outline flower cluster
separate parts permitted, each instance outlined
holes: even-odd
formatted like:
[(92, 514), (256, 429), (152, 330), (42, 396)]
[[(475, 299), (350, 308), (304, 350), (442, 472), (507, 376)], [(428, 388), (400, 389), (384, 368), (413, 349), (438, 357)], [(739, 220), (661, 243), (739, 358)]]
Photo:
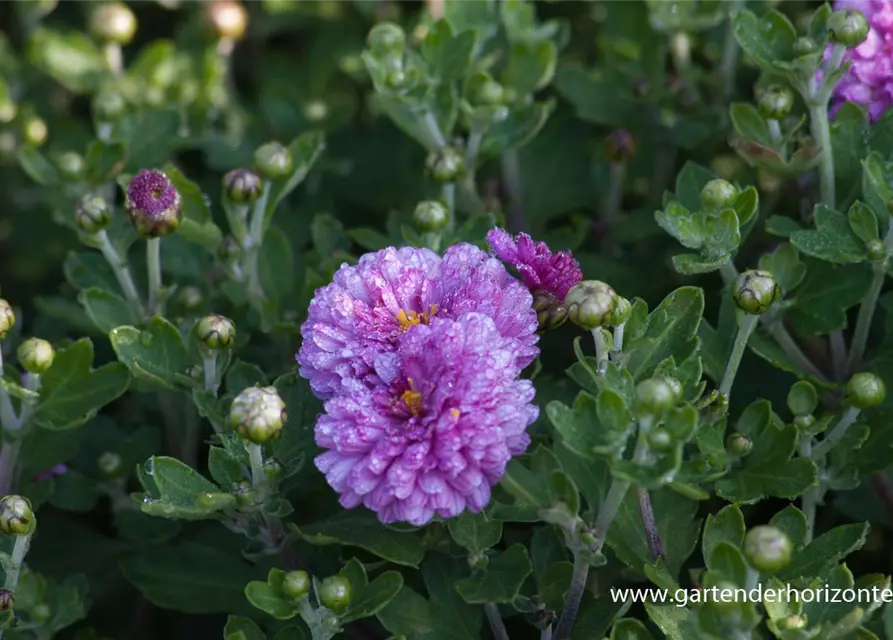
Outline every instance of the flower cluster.
[(530, 442), (525, 430), (538, 416), (532, 384), (518, 375), (537, 356), (537, 320), (528, 288), (509, 275), (501, 263), (470, 244), (450, 247), (442, 258), (427, 249), (391, 248), (363, 256), (356, 266), (343, 265), (329, 285), (317, 291), (302, 329), (303, 342), (297, 357), (301, 373), (325, 404), (315, 432), (317, 444), (328, 450), (315, 460), (347, 509), (362, 505), (376, 512), (383, 522), (404, 521), (420, 526), (436, 516), (450, 518), (468, 509), (478, 513), (489, 501), (491, 486), (499, 479), (512, 456), (522, 453)]
[(870, 28), (867, 38), (859, 45), (847, 51), (844, 59), (850, 62), (850, 68), (835, 87), (834, 94), (833, 111), (837, 110), (843, 102), (852, 102), (866, 107), (871, 121), (876, 121), (893, 102), (893, 3), (889, 0), (838, 0), (835, 4), (835, 9), (854, 9), (862, 12), (868, 20)]

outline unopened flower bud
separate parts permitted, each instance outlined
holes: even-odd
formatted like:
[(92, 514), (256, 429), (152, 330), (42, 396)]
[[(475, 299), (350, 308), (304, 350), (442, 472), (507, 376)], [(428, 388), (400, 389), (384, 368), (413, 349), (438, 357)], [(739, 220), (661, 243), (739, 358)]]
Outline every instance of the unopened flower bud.
[(587, 280), (578, 283), (569, 290), (564, 302), (567, 309), (570, 320), (585, 330), (591, 330), (601, 326), (609, 326), (615, 323), (615, 313), (620, 298), (612, 288), (604, 282), (592, 280)]
[(543, 289), (538, 289), (533, 292), (533, 302), (532, 307), (537, 312), (538, 328), (538, 332), (542, 333), (560, 326), (567, 320), (568, 315), (568, 311), (565, 303), (558, 298), (552, 293)]
[(45, 143), (48, 135), (48, 131), (46, 123), (40, 117), (32, 116), (27, 119), (23, 124), (22, 129), (23, 138), (25, 142), (35, 147), (40, 147)]
[(126, 191), (125, 206), (131, 221), (139, 234), (144, 237), (151, 238), (166, 236), (176, 231), (182, 222), (183, 214), (181, 196), (168, 177), (162, 172), (143, 169), (131, 179)]
[(197, 337), (203, 346), (209, 349), (214, 350), (224, 349), (229, 347), (234, 343), (235, 337), (235, 325), (232, 320), (224, 316), (213, 314), (204, 317), (199, 321), (196, 332)]
[(198, 494), (195, 499), (194, 504), (200, 508), (212, 511), (218, 511), (224, 509), (231, 508), (239, 500), (229, 493), (219, 492), (204, 492)]
[(39, 603), (30, 610), (30, 617), (34, 622), (41, 623), (45, 622), (51, 618), (52, 614), (52, 609), (45, 603)]
[(609, 134), (605, 140), (605, 151), (608, 162), (614, 164), (625, 162), (635, 155), (637, 148), (636, 141), (634, 137), (628, 130), (616, 130)]
[(283, 468), (282, 464), (276, 458), (267, 458), (263, 464), (263, 469), (266, 476), (270, 478), (278, 478), (282, 474)]
[(267, 179), (273, 180), (287, 176), (291, 174), (293, 167), (293, 160), (292, 155), (288, 148), (277, 142), (270, 142), (261, 146), (254, 152), (254, 159), (255, 165), (260, 175)]
[(795, 416), (793, 423), (800, 433), (809, 433), (816, 422), (815, 418), (811, 415), (802, 415), (800, 416)]
[(753, 444), (750, 438), (743, 434), (735, 432), (728, 436), (725, 443), (726, 451), (730, 454), (737, 457), (743, 457), (748, 455), (752, 449)]
[(20, 363), (26, 372), (33, 374), (43, 374), (51, 367), (55, 356), (55, 351), (51, 344), (45, 340), (37, 338), (29, 338), (21, 343), (17, 350), (17, 357)]
[(231, 493), (236, 497), (237, 505), (243, 508), (249, 507), (254, 504), (255, 494), (251, 483), (247, 481), (241, 481), (235, 485)]
[(712, 609), (719, 612), (734, 611), (738, 606), (735, 602), (735, 595), (738, 585), (730, 581), (723, 580), (716, 583), (712, 588), (710, 592), (710, 597), (706, 604)]
[(113, 451), (105, 451), (96, 459), (97, 468), (102, 476), (108, 478), (113, 478), (119, 476), (124, 469), (124, 462), (120, 454)]
[(137, 25), (135, 15), (123, 2), (97, 2), (90, 15), (89, 22), (89, 30), (93, 37), (103, 42), (115, 43), (121, 45), (128, 44), (132, 39), (135, 33)]
[(779, 630), (784, 631), (805, 629), (807, 624), (806, 617), (802, 615), (793, 614), (776, 622)]
[(261, 194), (263, 189), (263, 181), (257, 173), (248, 169), (235, 169), (225, 174), (222, 181), (224, 192), (227, 198), (234, 202), (242, 204), (249, 204), (255, 202)]
[(177, 303), (184, 311), (191, 312), (201, 309), (204, 299), (201, 289), (193, 285), (189, 285), (181, 288), (177, 296)]
[(738, 307), (747, 314), (754, 315), (763, 315), (781, 296), (781, 292), (772, 273), (765, 270), (749, 270), (740, 274), (734, 283), (733, 296)]
[(474, 106), (497, 106), (505, 104), (505, 88), (499, 83), (491, 79), (484, 79), (474, 85), (468, 97), (470, 103)]
[(217, 251), (217, 255), (221, 262), (225, 264), (230, 264), (239, 260), (243, 253), (243, 248), (237, 239), (232, 236), (225, 236), (218, 247)]
[(371, 29), (367, 37), (367, 43), (371, 51), (377, 55), (398, 53), (402, 52), (405, 45), (405, 34), (402, 28), (395, 24), (389, 22), (385, 22), (376, 25)]
[(682, 383), (678, 379), (668, 376), (661, 378), (669, 385), (673, 392), (677, 403), (682, 400), (683, 394), (684, 389)]
[(758, 106), (761, 114), (768, 119), (781, 120), (789, 114), (793, 105), (794, 97), (793, 92), (787, 87), (782, 85), (774, 84), (763, 90), (758, 100)]
[(815, 388), (809, 381), (801, 380), (792, 385), (788, 393), (786, 401), (789, 409), (795, 416), (805, 416), (813, 414), (818, 405), (818, 393)]
[(886, 393), (885, 385), (882, 379), (873, 373), (865, 372), (855, 374), (851, 377), (846, 387), (847, 393), (847, 399), (850, 404), (861, 409), (865, 409), (873, 407), (880, 404), (884, 401)]
[(637, 408), (646, 414), (655, 415), (660, 415), (673, 408), (677, 402), (677, 396), (672, 386), (668, 384), (666, 380), (662, 378), (653, 378), (642, 381), (637, 385), (635, 394)]
[(728, 181), (721, 179), (712, 179), (702, 189), (700, 193), (700, 198), (702, 206), (709, 210), (715, 210), (733, 207), (738, 197), (739, 193), (738, 189)]
[(248, 22), (248, 15), (246, 9), (240, 2), (233, 0), (214, 0), (205, 4), (205, 19), (206, 23), (218, 37), (233, 40), (237, 40), (242, 38), (246, 30)]
[(817, 43), (812, 38), (806, 37), (800, 37), (795, 42), (793, 49), (795, 55), (799, 57), (808, 55), (817, 51), (818, 47)]
[(312, 123), (318, 123), (324, 121), (329, 114), (329, 109), (327, 104), (324, 100), (318, 99), (311, 99), (304, 103), (302, 110), (303, 115), (305, 119)]
[(105, 121), (106, 122), (118, 120), (125, 112), (127, 104), (122, 94), (117, 91), (105, 90), (100, 92), (94, 97), (92, 105), (94, 115), (98, 121)]
[(14, 609), (15, 597), (13, 592), (7, 589), (0, 589), (0, 611), (8, 611)]
[(230, 409), (229, 422), (232, 428), (249, 441), (256, 444), (261, 444), (280, 435), (286, 418), (285, 405), (274, 386), (266, 387), (250, 387), (242, 391), (234, 400)]
[(282, 589), (285, 595), (295, 600), (299, 600), (308, 594), (311, 588), (311, 581), (307, 572), (302, 570), (288, 572), (283, 578)]
[(434, 232), (443, 230), (447, 225), (449, 221), (449, 212), (441, 202), (433, 200), (427, 200), (418, 203), (413, 214), (413, 221), (420, 230), (428, 232)]
[(663, 427), (656, 427), (649, 432), (647, 437), (650, 448), (655, 451), (661, 452), (670, 450), (673, 444), (673, 438), (669, 431)]
[(30, 535), (36, 527), (36, 520), (29, 500), (19, 495), (8, 495), (0, 498), (0, 532), (10, 535)]
[(55, 157), (55, 165), (64, 179), (70, 181), (76, 181), (82, 177), (84, 166), (84, 159), (82, 155), (73, 151), (68, 151), (62, 153)]
[(91, 235), (107, 227), (111, 220), (111, 214), (109, 208), (105, 199), (100, 196), (88, 194), (81, 198), (76, 207), (75, 212), (75, 221), (79, 230), (87, 234)]
[(828, 38), (832, 43), (841, 44), (851, 49), (857, 47), (865, 41), (868, 35), (870, 28), (868, 21), (860, 10), (845, 8), (833, 12), (829, 17), (827, 23)]
[(461, 178), (465, 171), (465, 165), (463, 156), (458, 150), (451, 147), (445, 147), (429, 153), (426, 163), (426, 168), (429, 175), (437, 182), (444, 184), (452, 183), (457, 181)]
[(780, 571), (790, 562), (793, 551), (793, 546), (787, 535), (779, 528), (769, 525), (762, 525), (753, 528), (746, 534), (743, 547), (744, 554), (749, 563), (757, 570), (767, 573), (774, 573)]
[(7, 333), (15, 324), (15, 314), (10, 304), (4, 299), (0, 298), (0, 339), (5, 338)]
[(318, 594), (321, 604), (327, 608), (337, 613), (343, 612), (349, 606), (351, 597), (351, 586), (348, 580), (344, 576), (336, 575), (324, 579), (320, 585)]
[(874, 239), (866, 242), (866, 253), (871, 261), (878, 264), (883, 264), (888, 258), (886, 247), (882, 240)]
[(489, 563), (489, 558), (486, 552), (480, 551), (473, 552), (468, 555), (466, 561), (469, 568), (473, 570), (476, 569), (483, 569), (487, 567)]

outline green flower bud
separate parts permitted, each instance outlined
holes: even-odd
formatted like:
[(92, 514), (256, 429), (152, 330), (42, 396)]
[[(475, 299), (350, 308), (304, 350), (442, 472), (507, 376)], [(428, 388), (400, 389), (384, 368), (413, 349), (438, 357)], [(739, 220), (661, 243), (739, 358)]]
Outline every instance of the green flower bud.
[(19, 495), (8, 495), (0, 498), (0, 532), (10, 535), (30, 535), (36, 527), (36, 520), (29, 500)]
[(285, 177), (291, 174), (293, 167), (293, 160), (292, 155), (288, 148), (277, 142), (270, 142), (259, 147), (254, 154), (254, 159), (255, 165), (260, 175), (267, 179), (273, 180)]
[(32, 116), (23, 123), (22, 131), (25, 142), (35, 147), (40, 147), (45, 143), (48, 135), (48, 131), (46, 123), (38, 117)]
[(581, 521), (578, 528), (578, 534), (580, 542), (582, 545), (588, 548), (593, 548), (596, 543), (598, 542), (595, 528), (586, 523)]
[(441, 202), (432, 200), (426, 200), (418, 203), (413, 214), (413, 222), (420, 230), (428, 232), (434, 232), (443, 230), (447, 225), (449, 221), (449, 212)]
[(192, 285), (181, 288), (177, 296), (177, 302), (180, 308), (188, 312), (194, 312), (202, 307), (204, 300), (203, 294), (200, 288)]
[(225, 196), (232, 201), (238, 203), (249, 204), (255, 202), (261, 194), (263, 190), (263, 181), (256, 173), (248, 169), (235, 169), (225, 174), (222, 181)]
[(230, 409), (229, 420), (230, 426), (244, 438), (255, 444), (261, 444), (280, 435), (286, 418), (285, 405), (274, 386), (267, 387), (250, 387), (242, 391), (234, 400)]
[(728, 581), (719, 581), (711, 588), (710, 597), (707, 603), (710, 608), (716, 611), (721, 612), (732, 611), (736, 609), (738, 605), (735, 601), (735, 594), (738, 587), (735, 583)]
[(818, 45), (812, 38), (806, 37), (800, 37), (795, 42), (793, 50), (795, 55), (799, 57), (805, 56), (815, 52), (818, 50)]
[(84, 159), (82, 155), (73, 151), (68, 151), (60, 154), (55, 157), (55, 164), (61, 175), (65, 180), (72, 181), (77, 181), (82, 176), (84, 167)]
[(299, 600), (309, 593), (312, 585), (311, 580), (307, 572), (302, 570), (288, 572), (283, 579), (282, 586), (282, 590), (285, 595), (295, 600)]
[(735, 282), (733, 292), (734, 299), (738, 307), (747, 314), (754, 315), (760, 315), (766, 312), (781, 296), (781, 292), (772, 273), (765, 270), (749, 270), (740, 274)]
[(202, 346), (212, 350), (216, 350), (228, 348), (234, 343), (235, 337), (235, 326), (232, 320), (224, 316), (213, 314), (204, 317), (200, 320), (197, 327), (196, 334)]
[(731, 455), (738, 457), (743, 457), (748, 455), (753, 448), (753, 444), (750, 438), (743, 434), (735, 432), (728, 436), (725, 443), (726, 451)]
[(120, 454), (113, 451), (104, 451), (96, 460), (97, 467), (101, 475), (106, 478), (113, 478), (119, 476), (124, 470), (124, 462)]
[(812, 415), (801, 415), (795, 417), (793, 421), (794, 426), (798, 429), (798, 431), (805, 434), (810, 432), (816, 421)]
[(378, 55), (400, 53), (403, 49), (405, 45), (405, 34), (402, 28), (395, 24), (389, 22), (385, 22), (376, 25), (371, 29), (367, 37), (367, 44), (372, 52)]
[(677, 403), (682, 400), (684, 388), (681, 382), (678, 379), (668, 376), (661, 378), (669, 385), (672, 390)]
[(33, 374), (43, 374), (51, 367), (55, 356), (55, 350), (49, 342), (38, 338), (29, 338), (21, 343), (17, 350), (17, 357), (20, 363), (26, 372)]
[(13, 121), (18, 111), (16, 103), (7, 97), (0, 98), (0, 123), (7, 124)]
[(807, 625), (806, 615), (799, 615), (795, 614), (782, 619), (776, 622), (779, 630), (783, 631), (805, 629)]
[(861, 409), (866, 409), (879, 405), (884, 401), (886, 393), (885, 385), (882, 379), (873, 373), (863, 372), (852, 376), (847, 385), (847, 399), (850, 404)]
[(0, 298), (0, 340), (6, 337), (7, 333), (15, 324), (15, 314), (10, 304), (4, 299)]
[(131, 221), (141, 237), (154, 238), (165, 236), (175, 232), (179, 227), (183, 219), (182, 198), (170, 179), (162, 172), (143, 169), (130, 180), (126, 191), (125, 206)]
[(738, 197), (739, 193), (738, 189), (733, 185), (727, 181), (722, 179), (713, 179), (706, 184), (702, 189), (700, 193), (700, 198), (703, 208), (710, 210), (715, 210), (733, 207)]
[(781, 120), (789, 114), (793, 105), (794, 97), (793, 92), (787, 87), (782, 85), (774, 84), (766, 88), (759, 97), (758, 102), (758, 106), (761, 114), (768, 119)]
[(101, 122), (106, 122), (118, 120), (126, 111), (127, 104), (122, 94), (117, 91), (107, 90), (99, 92), (93, 99), (92, 107), (95, 118)]
[(673, 438), (669, 431), (663, 427), (656, 427), (649, 432), (647, 437), (650, 448), (655, 451), (662, 452), (670, 450), (673, 445)]
[(626, 130), (615, 130), (605, 138), (605, 151), (608, 162), (613, 164), (625, 162), (635, 155), (637, 148), (636, 140), (632, 134)]
[(247, 29), (248, 17), (247, 11), (241, 3), (234, 0), (214, 0), (205, 4), (205, 24), (213, 31), (217, 37), (233, 40), (241, 39)]
[(197, 495), (195, 499), (194, 504), (200, 508), (215, 511), (232, 508), (234, 503), (238, 503), (238, 499), (229, 493), (217, 492), (204, 492)]
[(5, 589), (0, 589), (0, 611), (8, 611), (14, 608), (15, 597), (13, 592), (9, 590)]
[(396, 91), (402, 89), (407, 82), (407, 76), (401, 65), (399, 66), (392, 66), (386, 73), (386, 85), (390, 88)]
[(466, 559), (468, 567), (472, 569), (483, 569), (487, 567), (489, 563), (489, 558), (486, 553), (487, 552), (479, 551), (470, 553), (469, 554)]
[(107, 227), (111, 220), (111, 213), (105, 199), (100, 196), (88, 194), (81, 198), (76, 207), (75, 212), (75, 221), (78, 229), (86, 234), (91, 235)]
[(618, 297), (616, 301), (614, 311), (611, 318), (610, 323), (613, 326), (618, 326), (626, 323), (632, 315), (632, 303), (626, 298), (622, 297)]
[(319, 123), (327, 118), (329, 111), (327, 103), (323, 100), (319, 99), (312, 99), (304, 103), (302, 110), (303, 115), (305, 119), (312, 123)]
[(237, 239), (232, 236), (225, 236), (218, 248), (217, 255), (221, 262), (225, 264), (231, 264), (239, 260), (243, 253), (243, 248)]
[(30, 612), (30, 616), (33, 621), (39, 623), (45, 622), (51, 618), (52, 614), (52, 609), (45, 603), (40, 603), (32, 608)]
[(344, 576), (336, 575), (324, 579), (320, 585), (318, 594), (321, 604), (327, 608), (337, 613), (341, 613), (349, 607), (351, 596), (351, 587), (349, 582)]
[(866, 253), (871, 261), (878, 264), (883, 264), (888, 258), (886, 247), (882, 240), (874, 239), (866, 242)]
[(431, 152), (428, 157), (426, 163), (426, 168), (429, 175), (436, 181), (443, 184), (456, 182), (461, 178), (465, 171), (465, 165), (463, 156), (459, 151), (451, 147), (444, 147), (444, 148)]
[(474, 87), (473, 94), (469, 96), (471, 104), (475, 106), (497, 106), (505, 104), (505, 88), (499, 83), (491, 79), (492, 80), (485, 80), (479, 83)]
[(615, 323), (615, 312), (619, 304), (620, 298), (612, 288), (604, 282), (592, 280), (585, 280), (575, 285), (569, 290), (564, 302), (567, 309), (570, 320), (585, 330), (591, 330), (601, 326), (609, 326)]
[(263, 470), (267, 477), (272, 478), (277, 478), (282, 474), (283, 468), (282, 464), (276, 458), (269, 458), (264, 461)]
[(832, 43), (841, 44), (851, 49), (857, 47), (865, 41), (868, 35), (870, 28), (868, 21), (862, 12), (854, 9), (845, 8), (834, 11), (828, 19), (827, 24), (828, 38)]
[(765, 573), (775, 573), (787, 566), (793, 553), (793, 546), (790, 540), (782, 530), (774, 526), (768, 525), (761, 525), (751, 529), (745, 536), (743, 549), (745, 557), (754, 568)]
[(665, 379), (659, 378), (652, 378), (643, 381), (638, 384), (636, 388), (636, 407), (643, 413), (653, 415), (660, 415), (673, 408), (677, 402), (677, 396), (673, 388)]
[(566, 305), (553, 294), (550, 292), (542, 289), (538, 289), (533, 292), (533, 302), (532, 307), (537, 312), (538, 328), (538, 332), (542, 334), (549, 330), (559, 327), (568, 319), (568, 311)]
[(231, 493), (236, 497), (237, 505), (242, 508), (250, 507), (254, 505), (255, 493), (251, 483), (247, 481), (241, 481), (235, 485)]
[(813, 414), (818, 405), (818, 394), (814, 386), (809, 381), (801, 380), (796, 383), (791, 387), (787, 396), (787, 405), (790, 411), (796, 416), (805, 416)]
[(92, 10), (89, 20), (89, 30), (93, 37), (100, 41), (124, 45), (131, 41), (135, 33), (137, 25), (135, 15), (123, 2), (105, 2), (96, 4)]

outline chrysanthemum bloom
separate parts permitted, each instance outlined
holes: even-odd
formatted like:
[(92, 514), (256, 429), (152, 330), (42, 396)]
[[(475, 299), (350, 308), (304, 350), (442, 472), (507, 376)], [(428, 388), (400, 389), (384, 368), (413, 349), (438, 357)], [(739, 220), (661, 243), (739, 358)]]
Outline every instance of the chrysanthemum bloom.
[(145, 237), (160, 237), (174, 232), (179, 226), (183, 218), (181, 196), (167, 176), (162, 172), (143, 169), (133, 177), (127, 187), (125, 205), (131, 220), (139, 233)]
[(487, 239), (492, 251), (502, 260), (514, 266), (521, 275), (525, 283), (532, 291), (543, 290), (555, 296), (559, 301), (563, 301), (569, 289), (582, 280), (582, 272), (577, 262), (569, 252), (552, 252), (545, 242), (535, 242), (529, 235), (522, 233), (514, 238), (503, 229), (495, 228), (488, 232)]
[(433, 318), (455, 318), (467, 312), (479, 312), (492, 318), (498, 331), (517, 344), (515, 366), (519, 369), (531, 363), (538, 353), (536, 331), (537, 321), (530, 294), (523, 285), (509, 274), (501, 263), (472, 245), (460, 244), (449, 248), (442, 258), (430, 250), (413, 248), (390, 248), (364, 255), (355, 266), (343, 265), (335, 275), (331, 284), (318, 290), (309, 307), (308, 318), (302, 327), (303, 342), (297, 357), (301, 375), (309, 380), (314, 393), (323, 400), (329, 398), (347, 382), (357, 379), (371, 385), (379, 384), (400, 337), (413, 326), (429, 323)]
[(520, 341), (505, 337), (490, 316), (472, 312), (457, 319), (432, 318), (429, 323), (412, 326), (402, 335), (397, 350), (383, 355), (379, 372), (381, 383), (372, 389), (358, 380), (347, 381), (340, 393), (328, 401), (315, 429), (317, 444), (329, 450), (314, 460), (333, 488), (341, 494), (340, 504), (349, 509), (362, 504), (376, 512), (382, 522), (403, 521), (422, 526), (436, 515), (449, 519), (466, 510), (479, 513), (489, 502), (491, 486), (499, 480), (512, 456), (524, 452), (530, 441), (525, 429), (538, 417), (538, 408), (531, 404), (535, 392), (530, 380), (519, 379)]
[(835, 87), (832, 106), (832, 113), (838, 109), (843, 102), (852, 102), (866, 107), (872, 122), (876, 121), (893, 102), (893, 3), (889, 0), (839, 0), (835, 4), (835, 9), (853, 9), (861, 11), (869, 21), (870, 29), (866, 40), (857, 47), (847, 50), (843, 60), (850, 60), (851, 66)]

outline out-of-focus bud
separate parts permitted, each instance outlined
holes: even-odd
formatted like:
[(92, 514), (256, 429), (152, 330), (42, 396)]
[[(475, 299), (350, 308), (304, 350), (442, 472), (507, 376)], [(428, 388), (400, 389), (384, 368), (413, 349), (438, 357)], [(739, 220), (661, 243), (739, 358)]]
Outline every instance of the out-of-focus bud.
[(236, 497), (237, 505), (243, 508), (254, 506), (255, 494), (251, 483), (247, 481), (240, 481), (233, 489), (232, 494)]
[(311, 581), (307, 572), (302, 570), (288, 572), (283, 579), (282, 586), (282, 590), (284, 594), (293, 599), (298, 600), (309, 594), (311, 587)]
[(568, 317), (568, 311), (565, 303), (558, 298), (552, 293), (543, 289), (538, 289), (532, 292), (533, 296), (533, 309), (537, 312), (538, 328), (538, 333), (544, 333), (549, 330), (554, 329), (564, 324)]
[(637, 148), (636, 141), (634, 137), (629, 131), (620, 129), (614, 131), (605, 138), (605, 151), (608, 162), (613, 164), (625, 162), (635, 155)]
[(269, 458), (264, 461), (263, 468), (265, 475), (269, 478), (277, 478), (282, 475), (283, 468), (282, 464), (275, 458)]
[(48, 134), (47, 124), (42, 119), (36, 116), (31, 116), (24, 121), (22, 128), (22, 135), (25, 142), (35, 147), (40, 147), (46, 142)]
[(847, 401), (852, 405), (861, 409), (866, 409), (879, 405), (884, 401), (886, 394), (885, 384), (879, 376), (869, 372), (861, 372), (852, 376), (847, 385)]
[(292, 172), (293, 166), (293, 160), (292, 155), (288, 148), (277, 142), (270, 142), (261, 146), (255, 151), (254, 156), (255, 165), (260, 175), (267, 179), (273, 180), (287, 176)]
[(15, 597), (13, 592), (7, 589), (0, 589), (0, 611), (8, 611), (14, 609)]
[(143, 169), (132, 178), (127, 188), (125, 204), (130, 219), (139, 234), (144, 237), (153, 238), (165, 236), (175, 232), (182, 222), (183, 214), (181, 196), (167, 176), (163, 172)]
[(827, 22), (828, 39), (833, 43), (841, 44), (851, 49), (856, 47), (863, 43), (868, 36), (870, 28), (868, 21), (862, 12), (856, 9), (844, 8), (833, 12)]
[(781, 85), (773, 84), (763, 90), (759, 96), (758, 101), (758, 106), (761, 114), (768, 119), (781, 120), (789, 114), (793, 105), (794, 99), (793, 93), (788, 87)]
[(604, 282), (592, 280), (587, 280), (578, 283), (569, 290), (564, 302), (567, 309), (570, 320), (582, 328), (590, 330), (603, 326), (611, 326), (619, 324), (618, 320), (626, 320), (617, 316), (618, 307), (623, 307), (620, 296), (608, 285)]
[(769, 525), (762, 525), (753, 528), (746, 534), (743, 547), (744, 554), (749, 563), (756, 569), (765, 573), (774, 573), (780, 571), (790, 562), (793, 551), (793, 546), (787, 535), (779, 528)]
[(727, 453), (737, 457), (743, 457), (748, 455), (752, 449), (753, 444), (750, 438), (743, 434), (735, 432), (728, 436), (725, 444)]
[(809, 434), (816, 422), (815, 418), (811, 415), (804, 415), (802, 416), (795, 416), (793, 423), (800, 433), (805, 434)]
[(798, 57), (807, 55), (816, 52), (818, 49), (818, 45), (812, 38), (806, 37), (800, 37), (795, 42), (793, 50)]
[(101, 122), (106, 122), (118, 120), (125, 112), (127, 108), (127, 104), (123, 96), (120, 92), (106, 89), (101, 91), (94, 97), (92, 106), (94, 117)]
[(651, 378), (643, 381), (638, 384), (635, 391), (636, 407), (641, 413), (648, 415), (661, 415), (675, 406), (678, 398), (672, 386), (668, 384), (664, 378)]
[(883, 241), (876, 239), (866, 242), (866, 252), (870, 260), (875, 263), (880, 264), (885, 263), (888, 257), (888, 253)]
[(77, 228), (86, 234), (91, 235), (100, 231), (108, 226), (111, 220), (111, 213), (105, 199), (100, 196), (89, 194), (82, 197), (76, 206), (75, 213), (75, 220)]
[(727, 181), (722, 179), (715, 179), (708, 182), (702, 189), (700, 195), (700, 199), (703, 206), (709, 210), (715, 210), (733, 207), (738, 197), (739, 193), (738, 189), (733, 185)]
[(218, 248), (217, 255), (221, 262), (225, 264), (231, 264), (239, 260), (243, 253), (242, 246), (236, 238), (232, 236), (225, 236)]
[(791, 615), (776, 622), (779, 630), (784, 631), (805, 629), (807, 625), (807, 620), (805, 615), (798, 615)]
[(670, 450), (673, 445), (673, 438), (669, 431), (663, 427), (657, 427), (648, 432), (648, 443), (651, 449), (658, 452), (664, 452)]
[(57, 155), (54, 159), (54, 163), (63, 179), (70, 181), (76, 181), (82, 177), (84, 166), (84, 159), (82, 155), (73, 151), (68, 151)]
[(230, 347), (234, 342), (236, 333), (235, 326), (232, 320), (224, 316), (213, 314), (204, 317), (200, 320), (197, 327), (196, 334), (202, 346), (212, 350), (224, 349)]
[(8, 495), (0, 498), (0, 532), (10, 535), (30, 535), (36, 527), (36, 520), (29, 500), (19, 495)]
[(15, 314), (10, 304), (4, 299), (0, 298), (0, 340), (6, 337), (7, 333), (15, 324)]
[(229, 420), (230, 426), (244, 438), (255, 444), (261, 444), (271, 439), (278, 438), (281, 433), (286, 418), (285, 405), (275, 387), (249, 387), (242, 391), (234, 400), (230, 409)]
[(319, 590), (319, 598), (322, 605), (336, 613), (340, 613), (347, 609), (350, 603), (351, 595), (351, 587), (349, 582), (344, 576), (336, 575), (324, 579), (320, 585)]
[(747, 314), (754, 315), (763, 315), (781, 296), (781, 292), (772, 273), (765, 270), (749, 270), (740, 274), (734, 283), (733, 296), (738, 307)]
[(136, 18), (132, 11), (122, 2), (103, 2), (96, 3), (91, 12), (89, 19), (89, 30), (93, 37), (100, 41), (124, 45), (131, 41), (135, 33), (137, 25)]
[(426, 168), (429, 175), (436, 181), (442, 184), (446, 184), (456, 182), (464, 175), (465, 169), (464, 157), (457, 149), (450, 147), (444, 147), (429, 153), (426, 163)]
[(52, 609), (45, 603), (39, 603), (30, 610), (30, 617), (34, 622), (41, 623), (45, 622), (51, 618), (52, 614)]
[(55, 351), (51, 344), (45, 340), (37, 338), (29, 338), (21, 343), (17, 350), (17, 357), (20, 363), (26, 372), (39, 375), (45, 373), (52, 365), (55, 355)]
[(449, 213), (446, 208), (441, 202), (433, 200), (418, 202), (413, 214), (413, 221), (420, 230), (428, 232), (435, 232), (443, 230), (447, 225), (449, 221)]
[(405, 45), (405, 41), (406, 37), (403, 29), (394, 23), (385, 22), (376, 25), (371, 29), (367, 37), (367, 45), (372, 52), (377, 55), (383, 55), (398, 54), (402, 52)]
[(112, 451), (104, 451), (96, 460), (97, 467), (101, 475), (106, 478), (113, 478), (119, 476), (124, 470), (124, 461), (119, 453)]
[(205, 4), (205, 22), (218, 37), (233, 40), (241, 39), (246, 31), (248, 23), (248, 14), (242, 3), (235, 0), (214, 0)]
[(248, 169), (235, 169), (225, 174), (222, 181), (224, 193), (231, 201), (242, 204), (249, 204), (255, 202), (261, 194), (263, 189), (263, 181), (257, 173)]
[(192, 285), (188, 285), (179, 290), (177, 297), (177, 303), (185, 312), (194, 312), (201, 308), (204, 301), (204, 297), (200, 288)]

